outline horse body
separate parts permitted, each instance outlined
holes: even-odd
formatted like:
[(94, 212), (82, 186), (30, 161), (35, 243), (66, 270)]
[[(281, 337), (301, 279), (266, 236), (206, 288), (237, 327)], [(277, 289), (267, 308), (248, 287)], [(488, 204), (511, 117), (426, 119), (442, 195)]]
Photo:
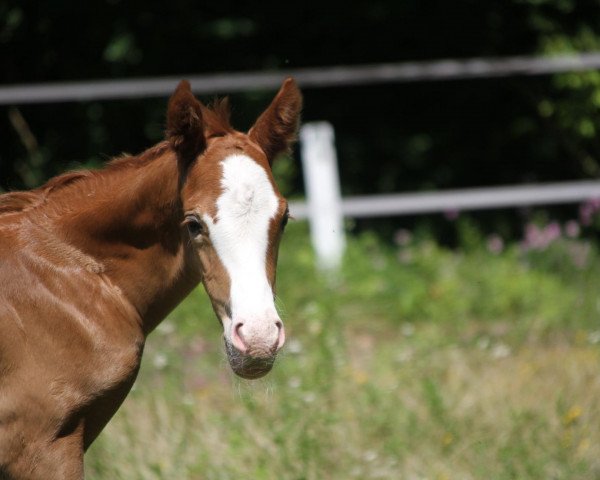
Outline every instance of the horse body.
[[(16, 479), (83, 478), (83, 454), (122, 403), (137, 376), (146, 335), (202, 280), (224, 329), (225, 342), (232, 367), (238, 374), (251, 378), (267, 373), (283, 340), (283, 327), (269, 300), (239, 295), (253, 280), (269, 293), (274, 288), (276, 255), (280, 234), (278, 228), (286, 206), (271, 178), (267, 152), (272, 146), (264, 130), (274, 118), (267, 110), (255, 125), (255, 135), (230, 131), (221, 117), (194, 99), (187, 84), (182, 83), (169, 103), (167, 140), (138, 156), (119, 159), (102, 171), (66, 174), (34, 192), (18, 192), (0, 197), (0, 446), (0, 478)], [(251, 178), (227, 183), (223, 161), (236, 154), (254, 163), (263, 186), (247, 185)], [(233, 276), (231, 244), (257, 245), (258, 257), (263, 273), (242, 267), (245, 284)], [(292, 93), (295, 103), (290, 125), (284, 133), (286, 145), (291, 142), (300, 105), (296, 87), (288, 82), (269, 108), (277, 107)], [(223, 230), (228, 224), (227, 200), (244, 224), (233, 224), (234, 233)], [(235, 230), (248, 230), (260, 217), (265, 230), (237, 238)], [(260, 200), (261, 190), (271, 189), (269, 200)]]

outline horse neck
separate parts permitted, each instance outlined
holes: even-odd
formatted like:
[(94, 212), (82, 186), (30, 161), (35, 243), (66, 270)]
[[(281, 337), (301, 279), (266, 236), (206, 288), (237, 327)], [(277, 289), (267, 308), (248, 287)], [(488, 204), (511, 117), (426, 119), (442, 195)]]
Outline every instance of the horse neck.
[(137, 311), (143, 332), (147, 334), (179, 303), (200, 280), (195, 258), (183, 236), (180, 224), (182, 220), (179, 173), (176, 158), (172, 151), (168, 151), (148, 161), (142, 158), (123, 161), (127, 165), (117, 165), (100, 172), (91, 179), (79, 182), (62, 192), (56, 192), (56, 202), (62, 205), (62, 213), (56, 218), (54, 226), (61, 237), (94, 260), (99, 266), (100, 274), (122, 293)]

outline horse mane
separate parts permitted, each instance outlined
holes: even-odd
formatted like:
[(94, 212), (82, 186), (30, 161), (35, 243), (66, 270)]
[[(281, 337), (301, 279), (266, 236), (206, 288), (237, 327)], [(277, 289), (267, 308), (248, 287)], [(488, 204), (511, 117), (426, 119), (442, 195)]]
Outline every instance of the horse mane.
[(0, 214), (22, 212), (36, 207), (44, 203), (52, 191), (58, 190), (83, 178), (88, 178), (94, 174), (88, 170), (80, 170), (82, 171), (69, 172), (53, 178), (39, 188), (29, 191), (20, 191), (10, 192), (0, 195)]
[(46, 203), (51, 194), (68, 186), (79, 182), (85, 179), (95, 178), (108, 172), (130, 168), (140, 167), (145, 165), (164, 153), (169, 147), (168, 142), (163, 141), (140, 154), (136, 156), (124, 154), (111, 160), (104, 168), (97, 170), (81, 170), (69, 172), (54, 177), (43, 185), (35, 189), (28, 191), (17, 191), (5, 193), (0, 195), (0, 215), (6, 213), (17, 213), (30, 210)]
[[(52, 193), (67, 186), (89, 178), (94, 178), (106, 172), (129, 168), (140, 167), (148, 163), (164, 153), (169, 147), (169, 142), (164, 141), (159, 143), (137, 156), (124, 154), (111, 160), (105, 167), (99, 170), (82, 170), (64, 173), (51, 179), (43, 185), (35, 189), (27, 191), (17, 191), (0, 194), (0, 214), (21, 212), (35, 208), (45, 203)], [(225, 97), (221, 99), (216, 99), (208, 106), (201, 105), (203, 122), (206, 138), (222, 136), (234, 132), (230, 122), (230, 113), (229, 98)]]

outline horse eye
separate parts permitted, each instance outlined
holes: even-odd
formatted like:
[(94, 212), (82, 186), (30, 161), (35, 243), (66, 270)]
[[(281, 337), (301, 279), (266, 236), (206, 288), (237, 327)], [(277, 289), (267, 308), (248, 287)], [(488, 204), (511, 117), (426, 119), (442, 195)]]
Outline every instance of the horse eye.
[(192, 237), (197, 237), (205, 232), (204, 226), (199, 219), (194, 216), (189, 216), (185, 218), (185, 223), (189, 232)]
[(286, 210), (281, 222), (281, 230), (283, 231), (288, 223), (288, 221), (290, 217), (289, 211)]

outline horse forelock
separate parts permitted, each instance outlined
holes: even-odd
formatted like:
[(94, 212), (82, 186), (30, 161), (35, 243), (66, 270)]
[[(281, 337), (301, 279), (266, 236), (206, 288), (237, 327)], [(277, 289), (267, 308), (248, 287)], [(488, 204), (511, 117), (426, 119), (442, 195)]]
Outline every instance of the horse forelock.
[(205, 130), (205, 133), (208, 138), (216, 136), (221, 136), (235, 132), (230, 122), (230, 109), (228, 96), (223, 98), (214, 100), (208, 107), (201, 105), (202, 113), (202, 119)]

